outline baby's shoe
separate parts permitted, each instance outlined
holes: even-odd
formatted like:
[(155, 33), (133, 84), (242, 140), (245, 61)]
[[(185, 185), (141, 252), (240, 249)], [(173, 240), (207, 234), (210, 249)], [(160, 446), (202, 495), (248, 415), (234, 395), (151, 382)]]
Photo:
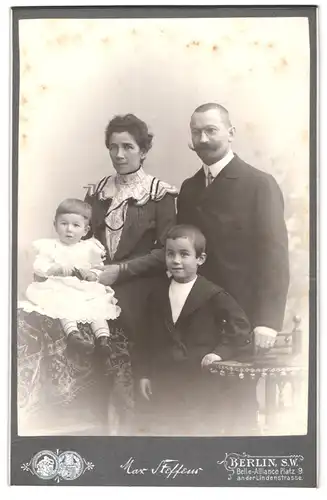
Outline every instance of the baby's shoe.
[(111, 350), (110, 341), (110, 337), (108, 336), (103, 336), (105, 335), (98, 337), (96, 340), (96, 349), (99, 353), (100, 355), (105, 357), (109, 357)]
[(92, 352), (93, 351), (94, 347), (93, 343), (88, 340), (80, 331), (76, 330), (71, 332), (70, 332), (68, 336), (67, 337), (67, 345), (68, 349), (72, 352), (76, 352), (88, 354)]

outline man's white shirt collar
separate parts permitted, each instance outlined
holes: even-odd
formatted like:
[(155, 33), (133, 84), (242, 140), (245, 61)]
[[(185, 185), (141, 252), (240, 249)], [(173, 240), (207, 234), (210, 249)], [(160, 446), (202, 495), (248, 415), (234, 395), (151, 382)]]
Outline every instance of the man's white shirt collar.
[(229, 162), (233, 159), (234, 155), (233, 151), (231, 149), (226, 155), (225, 157), (213, 164), (209, 166), (203, 164), (203, 167), (206, 178), (208, 177), (209, 170), (214, 179), (217, 176)]

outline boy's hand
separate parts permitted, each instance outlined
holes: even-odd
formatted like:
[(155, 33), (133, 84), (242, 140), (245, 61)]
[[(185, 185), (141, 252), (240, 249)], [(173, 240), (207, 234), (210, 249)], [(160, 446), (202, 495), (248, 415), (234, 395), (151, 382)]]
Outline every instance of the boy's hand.
[(75, 268), (74, 271), (75, 276), (79, 279), (81, 280), (90, 281), (97, 281), (97, 274), (89, 270), (79, 269)]
[(222, 358), (218, 355), (215, 353), (209, 353), (203, 357), (201, 363), (201, 367), (205, 369), (209, 367), (214, 361), (220, 361)]
[(150, 380), (146, 378), (142, 378), (141, 380), (140, 378), (140, 390), (142, 395), (145, 399), (150, 400), (150, 396), (152, 395), (151, 385), (151, 381)]

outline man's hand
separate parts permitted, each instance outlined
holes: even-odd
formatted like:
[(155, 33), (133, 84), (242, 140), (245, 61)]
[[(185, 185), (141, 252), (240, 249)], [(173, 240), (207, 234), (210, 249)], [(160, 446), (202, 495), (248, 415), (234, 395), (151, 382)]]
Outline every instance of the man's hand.
[(203, 357), (201, 363), (201, 367), (205, 369), (209, 367), (213, 361), (220, 361), (222, 358), (218, 355), (215, 353), (209, 353)]
[(263, 326), (259, 326), (254, 329), (254, 340), (255, 346), (256, 348), (267, 349), (272, 348), (275, 342), (277, 334), (277, 331), (274, 330), (268, 327)]
[(115, 264), (107, 266), (106, 266), (105, 270), (100, 274), (98, 281), (102, 284), (106, 286), (109, 286), (113, 284), (117, 281), (119, 274), (120, 269), (119, 265)]
[(97, 274), (89, 270), (75, 268), (74, 270), (75, 274), (76, 277), (81, 280), (90, 281), (97, 281)]
[(142, 378), (139, 383), (140, 385), (140, 389), (142, 396), (149, 401), (152, 394), (151, 385), (151, 381), (147, 378)]

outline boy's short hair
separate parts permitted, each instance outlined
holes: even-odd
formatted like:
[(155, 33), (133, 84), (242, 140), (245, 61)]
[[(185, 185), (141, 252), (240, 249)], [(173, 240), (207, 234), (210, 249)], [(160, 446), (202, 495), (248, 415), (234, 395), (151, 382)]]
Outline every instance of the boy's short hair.
[(166, 236), (166, 241), (169, 239), (186, 238), (191, 241), (194, 247), (197, 257), (204, 253), (206, 249), (206, 239), (202, 232), (196, 227), (192, 225), (180, 224), (182, 225), (177, 225), (172, 227), (168, 232)]
[(79, 199), (69, 198), (62, 201), (59, 205), (56, 210), (55, 216), (55, 220), (57, 220), (58, 216), (62, 214), (76, 214), (80, 215), (84, 217), (85, 221), (90, 222), (92, 214), (92, 209), (91, 205)]

